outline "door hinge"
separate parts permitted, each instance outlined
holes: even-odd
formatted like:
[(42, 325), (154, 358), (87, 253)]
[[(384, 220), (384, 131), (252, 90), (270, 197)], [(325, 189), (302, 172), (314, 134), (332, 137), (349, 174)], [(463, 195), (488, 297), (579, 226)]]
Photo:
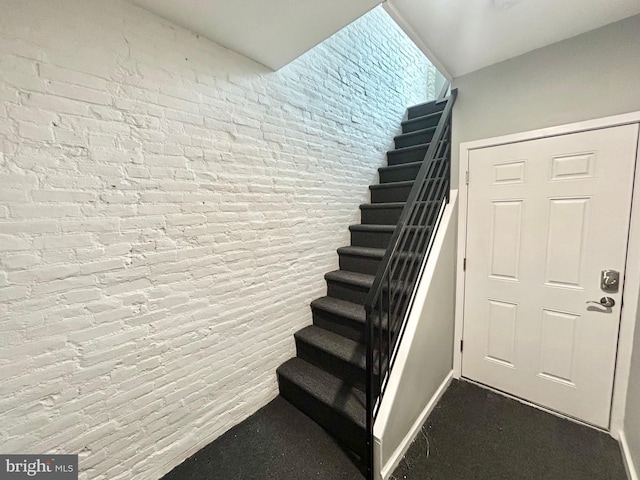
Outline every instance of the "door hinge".
[(465, 182), (467, 186), (469, 183), (469, 171), (466, 171), (465, 174)]
[(463, 352), (463, 341), (461, 338), (460, 343), (460, 351)]
[(467, 264), (467, 260), (465, 257), (463, 260), (463, 271), (467, 272), (466, 271)]

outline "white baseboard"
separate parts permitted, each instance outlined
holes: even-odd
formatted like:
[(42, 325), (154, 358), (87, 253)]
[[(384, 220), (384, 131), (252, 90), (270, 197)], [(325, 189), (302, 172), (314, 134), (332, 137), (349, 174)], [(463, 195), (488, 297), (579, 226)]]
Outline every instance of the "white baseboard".
[(636, 469), (624, 431), (619, 431), (619, 441), (621, 446), (622, 454), (626, 469), (629, 480), (640, 480), (640, 478)]
[[(451, 382), (453, 378), (453, 370), (447, 374), (447, 375), (415, 422), (410, 430), (397, 448), (391, 456), (388, 462), (381, 468), (380, 477), (383, 480), (387, 480), (399, 463), (403, 457), (426, 420), (429, 415), (435, 407)], [(631, 480), (639, 480), (635, 478)]]

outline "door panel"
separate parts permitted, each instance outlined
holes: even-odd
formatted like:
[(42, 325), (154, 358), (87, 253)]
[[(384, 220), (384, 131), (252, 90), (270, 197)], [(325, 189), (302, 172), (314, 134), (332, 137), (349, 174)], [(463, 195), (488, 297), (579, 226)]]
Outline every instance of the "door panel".
[(562, 198), (562, 199), (549, 199), (548, 230), (546, 245), (546, 256), (544, 280), (546, 285), (582, 288), (581, 281), (581, 269), (584, 262), (584, 250), (585, 224), (588, 216), (589, 198)]
[[(638, 125), (623, 126), (480, 149), (470, 151), (467, 232), (467, 266), (465, 291), (464, 348), (462, 370), (464, 376), (598, 426), (608, 428), (616, 351), (638, 130)], [(618, 293), (606, 293), (600, 289), (600, 272), (603, 268), (621, 271), (620, 287)], [(586, 303), (605, 296), (613, 297), (617, 304), (610, 308)]]
[(522, 220), (523, 202), (519, 200), (514, 201), (500, 201), (492, 202), (493, 210), (493, 227), (491, 231), (492, 236), (491, 241), (491, 261), (490, 276), (499, 279), (503, 279), (518, 280), (518, 271), (520, 263), (520, 241), (522, 225)]
[(517, 313), (518, 305), (511, 303), (489, 300), (489, 320), (487, 352), (487, 359), (512, 367), (514, 366), (515, 343), (516, 322), (518, 317)]

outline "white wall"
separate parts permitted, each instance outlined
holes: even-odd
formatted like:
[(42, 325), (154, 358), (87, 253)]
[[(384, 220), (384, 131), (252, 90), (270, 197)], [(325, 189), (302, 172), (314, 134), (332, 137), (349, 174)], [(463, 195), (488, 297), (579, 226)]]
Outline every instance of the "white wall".
[(453, 367), (454, 315), (455, 297), (455, 246), (457, 214), (457, 191), (453, 191), (450, 202), (445, 210), (419, 284), (414, 303), (379, 412), (374, 429), (376, 448), (376, 459), (379, 463), (382, 478), (387, 479), (405, 453), (450, 380)]
[(408, 105), (424, 101), (434, 70), (380, 8), (374, 11), (285, 68), (275, 73), (122, 0), (0, 0), (0, 317), (1, 453), (80, 453), (81, 479), (155, 479), (273, 398), (277, 392), (275, 367), (295, 353), (292, 332), (311, 322), (309, 302), (324, 293), (323, 273), (337, 267), (336, 247), (348, 243), (347, 224), (358, 221), (358, 204), (363, 202)]
[(459, 143), (464, 142), (640, 110), (640, 33), (640, 16), (635, 16), (588, 33), (569, 39), (455, 79), (452, 83), (459, 91), (453, 114), (453, 155), (452, 176), (453, 184), (457, 186)]
[(634, 337), (632, 361), (627, 398), (624, 429), (633, 463), (636, 470), (636, 474), (640, 476), (640, 443), (640, 315), (637, 320)]

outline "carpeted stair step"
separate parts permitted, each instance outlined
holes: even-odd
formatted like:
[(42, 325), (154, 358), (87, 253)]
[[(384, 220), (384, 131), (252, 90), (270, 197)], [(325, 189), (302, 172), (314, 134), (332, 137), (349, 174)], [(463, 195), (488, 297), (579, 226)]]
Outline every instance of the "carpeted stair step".
[[(327, 283), (327, 296), (352, 303), (363, 305), (376, 276), (341, 270), (336, 270), (325, 274), (325, 279)], [(400, 285), (394, 279), (392, 282), (392, 290), (395, 291)], [(387, 307), (386, 294), (383, 298), (383, 307)], [(408, 290), (402, 294), (409, 294), (412, 292)], [(387, 288), (383, 287), (386, 293)]]
[[(392, 202), (388, 203), (384, 203), (364, 204), (360, 205), (361, 213), (361, 224), (371, 224), (388, 225), (397, 224), (406, 203), (404, 202)], [(437, 202), (427, 202), (420, 205), (427, 205), (430, 207), (437, 204)], [(421, 211), (419, 211), (417, 215), (421, 215)]]
[(296, 348), (298, 357), (324, 370), (351, 385), (364, 391), (366, 387), (366, 348), (363, 344), (312, 324), (295, 333)]
[[(375, 248), (381, 248), (385, 249), (389, 246), (396, 227), (395, 225), (358, 224), (349, 226), (351, 233), (351, 246)], [(416, 222), (420, 222), (420, 227), (413, 225), (405, 227), (409, 230), (407, 238), (407, 242), (413, 241), (413, 235), (418, 233), (419, 237), (423, 229), (429, 229), (433, 224), (437, 217), (438, 211), (435, 209), (423, 213), (424, 217), (421, 217), (422, 213), (419, 209), (416, 217)]]
[(406, 201), (414, 182), (412, 181), (406, 181), (404, 182), (397, 182), (382, 184), (370, 185), (369, 187), (371, 195), (371, 203), (407, 202)]
[(433, 137), (433, 136), (437, 127), (433, 126), (426, 129), (416, 130), (412, 132), (399, 135), (394, 138), (394, 144), (397, 149), (411, 146), (415, 146), (421, 144), (429, 143)]
[(366, 274), (341, 270), (336, 270), (325, 274), (325, 279), (327, 283), (327, 296), (332, 297), (354, 303), (363, 304), (372, 285), (374, 280), (374, 276)]
[[(388, 166), (379, 168), (379, 176), (381, 184), (415, 180), (420, 169), (426, 162), (420, 161), (418, 162), (414, 162)], [(446, 160), (438, 159), (433, 161), (433, 165), (430, 172), (428, 170), (427, 173), (438, 177), (443, 176), (446, 172)]]
[(397, 165), (382, 167), (378, 168), (380, 183), (387, 183), (407, 181), (414, 181), (419, 170), (423, 164), (422, 160), (418, 162), (406, 163)]
[(408, 133), (420, 130), (426, 129), (437, 126), (441, 116), (441, 112), (435, 112), (422, 116), (413, 118), (402, 122), (402, 133)]
[(395, 229), (395, 225), (360, 224), (348, 226), (351, 234), (351, 245), (374, 248), (387, 248)]
[[(350, 302), (332, 297), (325, 296), (317, 299), (311, 302), (311, 306), (313, 315), (313, 324), (320, 327), (351, 339), (360, 343), (364, 343), (365, 337), (366, 314), (364, 305)], [(383, 330), (383, 345), (386, 346), (387, 330), (387, 317), (385, 313), (382, 324)], [(380, 340), (376, 333), (376, 343)]]
[[(414, 182), (412, 181), (405, 181), (403, 182), (394, 182), (375, 185), (370, 185), (369, 187), (371, 194), (371, 203), (406, 202), (407, 199)], [(446, 171), (446, 164), (442, 163), (437, 165), (436, 177), (428, 179), (427, 182), (432, 183), (442, 179), (439, 175), (442, 170)]]
[(338, 248), (339, 260), (339, 265), (341, 270), (367, 274), (374, 276), (385, 253), (385, 248), (377, 248), (350, 246), (346, 246)]
[(427, 152), (429, 145), (428, 143), (421, 144), (408, 147), (400, 148), (387, 152), (387, 161), (388, 165), (397, 165), (407, 163), (419, 162), (423, 161)]
[(364, 204), (360, 205), (361, 217), (361, 224), (396, 225), (398, 221), (406, 202), (390, 202), (388, 203), (382, 203)]
[(365, 455), (366, 443), (365, 418), (366, 396), (361, 390), (348, 384), (319, 368), (299, 358), (292, 358), (277, 368), (277, 373), (281, 395), (288, 401), (311, 418), (352, 451), (361, 457)]
[(333, 297), (326, 296), (317, 299), (311, 302), (313, 318), (313, 324), (359, 342), (364, 342), (365, 334), (366, 313), (363, 305), (343, 300)]
[(443, 111), (446, 105), (446, 101), (433, 101), (413, 106), (408, 108), (408, 119), (412, 119), (418, 117), (430, 114), (435, 112), (439, 112)]
[[(331, 296), (326, 296), (317, 299), (311, 302), (311, 306), (313, 315), (313, 324), (359, 342), (363, 343), (365, 338), (366, 313), (363, 303), (357, 303)], [(383, 344), (386, 345), (387, 326), (387, 317), (386, 312), (383, 312), (382, 320)], [(379, 317), (375, 316), (375, 324), (378, 325)], [(375, 330), (376, 342), (380, 340)], [(386, 308), (386, 300), (383, 304), (383, 308)]]

